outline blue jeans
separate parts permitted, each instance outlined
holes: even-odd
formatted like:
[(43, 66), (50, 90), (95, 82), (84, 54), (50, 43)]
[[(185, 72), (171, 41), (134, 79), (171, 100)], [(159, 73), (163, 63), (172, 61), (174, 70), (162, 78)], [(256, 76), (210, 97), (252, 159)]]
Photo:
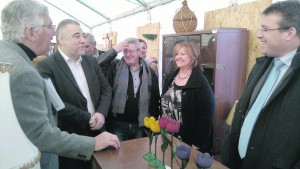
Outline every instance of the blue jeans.
[(133, 139), (144, 137), (144, 131), (143, 127), (139, 127), (138, 123), (130, 123), (122, 121), (114, 120), (113, 120), (111, 125), (111, 129), (113, 134), (117, 135), (120, 141), (124, 141), (128, 140)]

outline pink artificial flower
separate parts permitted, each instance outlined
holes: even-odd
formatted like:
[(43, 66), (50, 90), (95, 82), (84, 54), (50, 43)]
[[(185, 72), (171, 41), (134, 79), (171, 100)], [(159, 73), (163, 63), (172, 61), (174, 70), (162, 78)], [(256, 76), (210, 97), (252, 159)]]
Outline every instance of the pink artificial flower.
[(160, 128), (165, 129), (166, 129), (167, 124), (170, 119), (171, 118), (167, 116), (163, 116), (159, 118), (158, 121)]
[(172, 133), (177, 133), (179, 131), (180, 125), (180, 121), (172, 120), (174, 119), (169, 119), (169, 120), (166, 126), (166, 130), (171, 133), (174, 134)]

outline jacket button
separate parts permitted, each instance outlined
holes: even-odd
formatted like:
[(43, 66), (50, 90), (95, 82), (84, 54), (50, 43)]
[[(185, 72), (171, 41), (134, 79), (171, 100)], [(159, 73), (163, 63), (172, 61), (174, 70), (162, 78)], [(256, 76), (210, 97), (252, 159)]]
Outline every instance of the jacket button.
[(184, 92), (181, 94), (186, 95), (186, 92)]
[(254, 150), (254, 147), (250, 147), (251, 150)]

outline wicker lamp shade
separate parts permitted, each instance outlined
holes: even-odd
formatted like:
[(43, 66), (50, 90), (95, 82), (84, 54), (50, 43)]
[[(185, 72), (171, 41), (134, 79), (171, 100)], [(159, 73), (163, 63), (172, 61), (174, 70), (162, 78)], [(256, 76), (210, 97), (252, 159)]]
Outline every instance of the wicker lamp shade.
[(186, 32), (190, 32), (195, 30), (197, 26), (197, 19), (194, 13), (189, 8), (186, 0), (184, 0), (182, 3), (183, 6), (182, 7), (176, 14), (173, 19), (173, 27), (176, 33)]

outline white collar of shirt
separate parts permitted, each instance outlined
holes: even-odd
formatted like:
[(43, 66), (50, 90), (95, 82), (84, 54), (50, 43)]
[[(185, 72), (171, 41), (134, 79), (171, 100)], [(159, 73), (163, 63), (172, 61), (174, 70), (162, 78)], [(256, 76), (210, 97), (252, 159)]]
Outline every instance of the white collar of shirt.
[(292, 61), (297, 51), (297, 49), (296, 49), (292, 51), (283, 56), (278, 58), (279, 59), (284, 63), (284, 67), (288, 67), (286, 68), (290, 67)]
[(74, 62), (71, 58), (64, 53), (58, 48), (59, 51), (64, 59), (67, 63), (71, 63), (75, 65), (80, 64), (82, 60), (82, 58), (80, 55), (79, 59)]
[(276, 81), (274, 85), (274, 86), (270, 92), (268, 98), (267, 96), (267, 101), (271, 95), (276, 88), (280, 83), (280, 82), (282, 79), (284, 75), (290, 66), (293, 59), (297, 51), (297, 49), (294, 50), (286, 54), (281, 57), (273, 58), (275, 59), (279, 59), (285, 64), (280, 68), (280, 72)]

